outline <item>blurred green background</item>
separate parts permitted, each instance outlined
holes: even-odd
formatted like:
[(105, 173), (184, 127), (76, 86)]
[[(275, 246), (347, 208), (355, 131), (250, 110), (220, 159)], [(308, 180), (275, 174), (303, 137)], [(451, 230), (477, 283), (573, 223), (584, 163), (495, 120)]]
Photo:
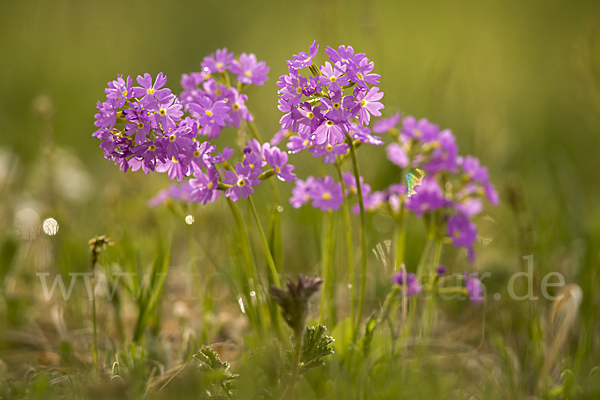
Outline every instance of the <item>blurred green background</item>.
[(553, 214), (573, 211), (572, 224), (581, 225), (583, 209), (566, 209), (556, 200), (557, 171), (563, 169), (569, 190), (581, 190), (573, 207), (592, 207), (598, 193), (597, 152), (599, 148), (598, 119), (600, 104), (597, 73), (600, 7), (598, 1), (360, 1), (246, 2), (232, 1), (204, 2), (108, 1), (28, 1), (4, 2), (0, 25), (0, 96), (1, 146), (15, 151), (23, 162), (20, 178), (26, 178), (32, 162), (39, 158), (43, 143), (39, 120), (34, 117), (33, 102), (41, 94), (49, 95), (55, 112), (52, 121), (56, 144), (71, 148), (97, 176), (119, 173), (104, 161), (91, 135), (95, 102), (103, 97), (105, 84), (120, 74), (167, 73), (171, 89), (178, 92), (181, 73), (198, 70), (202, 57), (223, 45), (236, 52), (253, 52), (271, 67), (270, 79), (264, 87), (252, 89), (250, 106), (265, 137), (277, 131), (276, 78), (287, 70), (284, 60), (307, 47), (316, 38), (323, 48), (327, 45), (350, 44), (375, 61), (385, 94), (386, 114), (399, 110), (434, 121), (457, 134), (462, 153), (475, 153), (486, 163), (497, 180), (512, 175), (526, 181), (536, 202), (554, 198)]
[[(212, 2), (104, 1), (100, 2), (23, 0), (18, 2), (4, 2), (0, 26), (0, 148), (14, 152), (20, 160), (11, 190), (36, 193), (43, 186), (33, 173), (51, 136), (56, 144), (79, 159), (84, 170), (93, 177), (92, 193), (97, 194), (108, 182), (124, 179), (116, 168), (104, 160), (96, 139), (91, 138), (96, 100), (103, 100), (106, 83), (120, 74), (167, 73), (172, 91), (178, 92), (180, 74), (198, 70), (202, 57), (224, 46), (237, 53), (253, 52), (271, 67), (270, 79), (264, 86), (251, 88), (249, 105), (264, 136), (269, 137), (279, 128), (275, 80), (286, 71), (285, 60), (300, 51), (306, 51), (314, 38), (321, 44), (320, 61), (326, 45), (350, 44), (376, 62), (376, 72), (380, 74), (387, 116), (398, 110), (431, 120), (455, 131), (462, 154), (475, 154), (487, 165), (501, 193), (505, 184), (515, 180), (522, 185), (539, 223), (550, 231), (552, 238), (566, 243), (600, 230), (598, 162), (600, 115), (600, 3), (596, 1), (499, 1), (350, 1), (256, 2), (226, 1)], [(364, 165), (365, 174), (376, 190), (388, 184), (398, 170), (373, 161)], [(148, 193), (168, 184), (165, 176), (148, 178), (137, 174), (131, 178), (144, 188), (149, 181), (156, 183)], [(54, 113), (48, 122), (36, 115), (36, 105), (44, 107), (44, 99), (49, 99)], [(591, 261), (598, 263), (597, 252)]]

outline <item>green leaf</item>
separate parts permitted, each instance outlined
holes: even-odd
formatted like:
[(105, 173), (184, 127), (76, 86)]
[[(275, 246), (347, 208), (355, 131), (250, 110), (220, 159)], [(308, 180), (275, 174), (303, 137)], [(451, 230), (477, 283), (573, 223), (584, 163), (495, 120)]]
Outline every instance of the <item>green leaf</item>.
[(378, 324), (378, 321), (374, 314), (372, 314), (367, 322), (365, 326), (365, 333), (361, 340), (361, 349), (365, 358), (370, 354), (372, 341)]
[(211, 348), (207, 346), (203, 346), (193, 357), (200, 362), (198, 369), (202, 376), (204, 385), (211, 388), (209, 390), (212, 396), (221, 397), (221, 392), (230, 399), (233, 395), (232, 391), (237, 387), (234, 380), (239, 376), (231, 373), (229, 369), (231, 364), (221, 361), (217, 353)]
[(335, 352), (330, 345), (335, 341), (331, 336), (324, 335), (326, 328), (322, 325), (317, 325), (313, 327), (306, 327), (302, 349), (300, 357), (300, 373), (304, 373), (310, 369), (324, 365), (323, 358)]

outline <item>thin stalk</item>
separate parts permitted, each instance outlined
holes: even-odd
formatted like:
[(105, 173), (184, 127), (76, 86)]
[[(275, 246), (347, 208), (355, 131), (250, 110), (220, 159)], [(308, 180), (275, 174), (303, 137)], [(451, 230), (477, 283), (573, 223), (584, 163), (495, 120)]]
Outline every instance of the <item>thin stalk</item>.
[(91, 278), (92, 292), (92, 299), (93, 329), (93, 347), (92, 352), (94, 363), (96, 367), (96, 371), (99, 376), (100, 372), (98, 356), (97, 335), (96, 303), (95, 298), (95, 267), (98, 261), (99, 253), (96, 247), (96, 243), (91, 241), (89, 242), (93, 244), (91, 250), (91, 270), (92, 274)]
[(302, 335), (294, 335), (294, 353), (292, 363), (292, 370), (290, 376), (290, 380), (284, 396), (281, 398), (286, 399), (292, 399), (297, 378), (299, 361), (303, 339), (304, 330), (302, 330)]
[(324, 284), (324, 289), (320, 304), (320, 311), (319, 318), (320, 324), (324, 325), (325, 313), (326, 304), (328, 309), (328, 314), (330, 319), (329, 323), (333, 326), (335, 323), (335, 308), (333, 304), (334, 294), (334, 282), (335, 282), (332, 265), (333, 228), (333, 216), (331, 211), (324, 214), (323, 225), (323, 237), (321, 241), (322, 245), (321, 257), (322, 277)]
[[(417, 277), (420, 281), (422, 278), (422, 267), (428, 256), (430, 252), (431, 248), (433, 244), (433, 236), (429, 235), (418, 264), (417, 269)], [(404, 337), (407, 341), (410, 336), (413, 324), (416, 317), (417, 311), (417, 305), (415, 301), (412, 301), (410, 305), (410, 309), (408, 313), (408, 324), (406, 325)]]
[(396, 257), (395, 268), (394, 272), (396, 272), (404, 262), (406, 241), (406, 231), (405, 214), (404, 206), (402, 203), (400, 210), (397, 223), (396, 235)]
[[(394, 272), (400, 269), (404, 280), (407, 274), (404, 262), (405, 253), (406, 235), (405, 212), (403, 203), (400, 210), (396, 227), (395, 240), (396, 238), (396, 256)], [(407, 285), (403, 285), (402, 291), (403, 295), (402, 300), (402, 329), (406, 329), (407, 317)]]
[(268, 179), (272, 193), (274, 202), (273, 215), (272, 219), (273, 223), (272, 229), (270, 229), (271, 233), (270, 238), (271, 251), (273, 255), (276, 266), (279, 274), (283, 276), (282, 248), (281, 221), (280, 213), (279, 209), (280, 205), (275, 185), (272, 179)]
[[(400, 291), (400, 286), (395, 284), (388, 293), (384, 301), (383, 307), (377, 320), (377, 325), (375, 326), (380, 326), (385, 320), (389, 318), (389, 314), (392, 307), (394, 303), (395, 299)], [(402, 285), (405, 286), (407, 285)]]
[[(394, 284), (390, 291), (388, 293), (384, 301), (382, 309), (378, 318), (376, 322), (376, 330), (383, 322), (387, 321), (389, 325), (391, 338), (391, 358), (393, 359), (394, 354), (395, 350), (395, 342), (396, 336), (394, 330), (394, 325), (392, 316), (393, 314), (392, 312), (396, 298), (401, 289), (399, 286)], [(403, 285), (403, 291), (406, 286), (407, 285)]]
[(356, 325), (355, 332), (358, 332), (362, 318), (364, 307), (364, 300), (366, 285), (367, 261), (366, 225), (366, 216), (360, 179), (360, 174), (354, 145), (351, 138), (347, 132), (346, 137), (347, 141), (350, 145), (350, 149), (353, 166), (353, 169), (356, 182), (358, 201), (360, 210), (361, 232), (360, 243), (361, 241), (361, 277), (358, 303), (359, 303), (358, 315), (356, 321)]
[(95, 262), (92, 268), (92, 297), (93, 305), (92, 303), (93, 309), (93, 356), (97, 371), (98, 375), (100, 372), (98, 356), (97, 335), (97, 326), (96, 311), (95, 288)]
[(244, 268), (246, 277), (245, 282), (242, 282), (242, 288), (244, 295), (247, 299), (250, 322), (257, 327), (259, 331), (262, 331), (262, 327), (260, 315), (258, 307), (254, 307), (252, 303), (250, 293), (252, 290), (258, 293), (256, 285), (259, 284), (258, 275), (254, 259), (251, 253), (251, 247), (249, 239), (247, 227), (236, 204), (230, 200), (226, 199), (233, 216), (241, 243)]
[(346, 231), (346, 238), (348, 255), (349, 273), (349, 278), (351, 286), (351, 293), (350, 312), (353, 328), (355, 325), (355, 317), (356, 319), (355, 310), (356, 298), (355, 294), (356, 288), (354, 265), (353, 245), (350, 215), (346, 194), (345, 185), (343, 181), (342, 172), (340, 164), (336, 163), (337, 168), (342, 188), (343, 198), (343, 208), (344, 220)]
[(249, 236), (248, 230), (241, 214), (236, 204), (228, 199), (228, 204), (229, 206), (237, 226), (239, 230), (240, 236), (243, 236), (243, 256), (245, 261), (247, 277), (253, 281), (254, 285), (258, 284), (258, 273), (250, 249), (251, 249), (250, 245)]
[(442, 244), (443, 244), (441, 239), (436, 239), (434, 257), (433, 262), (430, 266), (429, 271), (429, 278), (428, 287), (429, 289), (426, 313), (427, 317), (427, 323), (425, 331), (425, 337), (429, 338), (431, 334), (433, 325), (434, 315), (435, 301), (436, 295), (434, 291), (434, 285), (436, 276), (435, 273), (435, 269), (439, 263), (441, 255)]
[(251, 196), (248, 196), (248, 200), (251, 207), (252, 213), (258, 228), (265, 255), (267, 259), (268, 269), (270, 276), (271, 280), (275, 286), (280, 287), (280, 283), (276, 267), (269, 247), (267, 239), (255, 206)]
[(420, 258), (419, 263), (417, 267), (417, 276), (420, 280), (421, 279), (423, 275), (423, 266), (426, 261), (429, 254), (431, 250), (431, 248), (434, 242), (434, 238), (433, 235), (428, 235), (428, 237), (422, 254)]
[(407, 285), (408, 276), (405, 265), (403, 262), (401, 265), (401, 270), (403, 279), (402, 292), (403, 297), (402, 298), (402, 329), (406, 329), (407, 319), (407, 310), (408, 306)]
[[(269, 179), (269, 182), (271, 189), (275, 205), (274, 206), (274, 212), (275, 218), (274, 225), (274, 240), (271, 247), (271, 251), (273, 255), (277, 262), (275, 264), (278, 268), (279, 273), (283, 274), (283, 265), (280, 259), (277, 254), (276, 247), (281, 248), (282, 246), (282, 242), (280, 233), (281, 231), (281, 222), (278, 216), (278, 212), (279, 202), (278, 197), (275, 186), (272, 180)], [(248, 123), (252, 136), (261, 143), (263, 143), (262, 137), (255, 123), (250, 120)]]
[[(263, 247), (264, 252), (267, 260), (270, 283), (277, 287), (281, 286), (278, 273), (269, 247), (267, 239), (251, 195), (247, 197), (257, 226)], [(285, 337), (283, 323), (278, 312), (276, 303), (272, 301), (269, 304), (269, 309), (274, 330), (281, 341)]]

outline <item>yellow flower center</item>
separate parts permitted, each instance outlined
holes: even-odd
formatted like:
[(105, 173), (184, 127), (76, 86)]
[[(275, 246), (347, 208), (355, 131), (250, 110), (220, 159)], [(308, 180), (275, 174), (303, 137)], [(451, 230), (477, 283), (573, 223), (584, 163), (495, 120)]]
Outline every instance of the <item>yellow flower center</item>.
[(285, 137), (288, 138), (291, 136), (292, 132), (290, 130), (286, 130), (284, 134)]
[(359, 72), (358, 74), (357, 72), (357, 76), (361, 81), (363, 79), (363, 75)]
[(299, 87), (296, 89), (297, 93), (297, 94), (301, 94), (302, 93), (302, 89), (303, 88)]
[(241, 187), (245, 186), (245, 182), (244, 179), (242, 179), (240, 178), (237, 183), (238, 186)]
[(244, 76), (251, 77), (252, 77), (252, 73), (250, 71), (246, 71), (244, 74), (246, 75)]
[(422, 132), (419, 130), (418, 129), (414, 130), (414, 133), (413, 133), (415, 137), (420, 138), (422, 136)]
[(150, 151), (154, 151), (156, 150), (156, 146), (154, 145), (150, 145), (149, 148)]
[(147, 93), (151, 95), (156, 91), (152, 88), (151, 88), (147, 90)]
[(364, 107), (366, 103), (365, 99), (364, 101), (363, 99), (360, 104), (362, 108), (363, 107)]
[(330, 82), (335, 82), (337, 81), (337, 77), (333, 76), (330, 77)]
[(303, 145), (303, 146), (307, 146), (309, 144), (309, 140), (308, 139), (304, 140)]
[(249, 164), (250, 169), (254, 169), (255, 165), (254, 167), (254, 164)]
[(307, 116), (309, 119), (313, 119), (314, 118), (314, 114), (313, 112), (309, 112), (308, 111)]
[(333, 121), (329, 120), (326, 122), (326, 125), (330, 127), (334, 125)]
[(207, 186), (209, 189), (212, 189), (214, 185), (212, 181), (210, 181)]
[(327, 192), (325, 192), (324, 194), (323, 192), (322, 198), (325, 200), (329, 200), (331, 198), (331, 194)]
[(171, 136), (170, 134), (169, 140), (170, 142), (174, 142), (176, 139), (176, 137), (173, 133)]
[(197, 150), (198, 151), (196, 151), (193, 153), (194, 157), (199, 157), (201, 153)]
[(222, 91), (219, 89), (218, 88), (215, 92), (216, 95), (219, 96), (221, 95)]
[(223, 67), (223, 63), (220, 62), (219, 61), (216, 65), (218, 69), (222, 68)]
[(332, 151), (333, 147), (331, 144), (329, 144), (326, 146), (326, 150), (329, 152)]
[(333, 104), (333, 108), (335, 109), (339, 109), (340, 107), (340, 103), (338, 102), (334, 103)]
[(213, 115), (212, 111), (208, 110), (207, 111), (206, 109), (205, 114), (210, 117), (211, 116)]
[(458, 230), (454, 230), (453, 235), (453, 236), (457, 238), (460, 237), (460, 231)]
[(232, 108), (237, 111), (238, 109), (239, 111), (240, 107), (238, 103), (234, 103)]
[(166, 110), (163, 108), (162, 107), (159, 111), (160, 115), (162, 116), (166, 115)]
[(125, 89), (122, 93), (122, 97), (126, 97), (128, 95), (128, 91), (126, 90)]
[(281, 172), (280, 168), (277, 166), (276, 165), (275, 170), (278, 174), (279, 173)]
[(179, 162), (177, 161), (179, 160), (175, 159), (175, 157), (172, 157), (172, 162), (177, 163)]
[(137, 125), (138, 129), (142, 129), (144, 126), (145, 125), (141, 122), (137, 122), (139, 123)]

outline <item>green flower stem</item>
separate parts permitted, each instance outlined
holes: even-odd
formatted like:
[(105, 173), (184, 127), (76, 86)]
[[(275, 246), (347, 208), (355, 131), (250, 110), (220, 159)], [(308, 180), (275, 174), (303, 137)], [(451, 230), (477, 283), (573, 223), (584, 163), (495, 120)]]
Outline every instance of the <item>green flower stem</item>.
[(391, 358), (394, 359), (396, 337), (397, 337), (394, 327), (394, 311), (398, 295), (401, 293), (405, 293), (406, 289), (406, 285), (401, 286), (394, 284), (386, 296), (382, 309), (379, 316), (376, 321), (375, 330), (379, 328), (383, 323), (387, 321), (390, 330)]
[[(268, 242), (257, 211), (251, 196), (248, 196), (248, 200), (251, 207), (252, 213), (256, 222), (263, 247), (268, 266), (269, 278), (270, 283), (277, 287), (281, 286), (278, 273), (269, 247)], [(276, 303), (272, 301), (268, 303), (273, 326), (280, 340), (281, 340), (285, 337), (283, 323), (280, 317)]]
[[(274, 213), (273, 240), (270, 247), (272, 255), (276, 261), (275, 264), (279, 273), (283, 274), (283, 265), (276, 249), (282, 249), (281, 224), (281, 220), (278, 214), (279, 201), (275, 186), (272, 180), (269, 180), (270, 185), (274, 201)], [(248, 124), (253, 137), (263, 144), (263, 139), (256, 125), (253, 121), (249, 121)], [(261, 173), (259, 177), (260, 180), (264, 180), (276, 174), (273, 168)]]
[(278, 273), (283, 276), (282, 248), (283, 249), (282, 237), (281, 218), (279, 208), (280, 206), (279, 199), (275, 185), (272, 179), (268, 179), (273, 197), (274, 202), (270, 226), (269, 228), (270, 244), (271, 251), (273, 256)]
[(92, 266), (92, 297), (93, 305), (92, 303), (93, 309), (93, 352), (92, 350), (94, 362), (99, 375), (100, 372), (99, 361), (98, 357), (97, 334), (97, 327), (96, 310), (95, 287), (95, 278), (94, 280), (95, 272), (95, 262)]
[(284, 395), (281, 399), (292, 399), (297, 378), (299, 362), (303, 340), (304, 329), (303, 328), (301, 335), (294, 335), (294, 353), (292, 363), (292, 370), (290, 376), (290, 380), (288, 386)]
[(329, 323), (332, 327), (335, 323), (334, 290), (334, 272), (332, 262), (333, 240), (333, 216), (331, 211), (324, 213), (323, 224), (323, 236), (321, 240), (322, 247), (321, 252), (321, 261), (322, 277), (324, 284), (324, 290), (321, 297), (319, 318), (320, 324), (324, 325), (325, 313), (326, 305), (328, 310)]
[[(388, 293), (384, 301), (383, 307), (377, 320), (377, 325), (375, 326), (380, 326), (389, 316), (390, 311), (394, 304), (395, 300), (400, 292), (402, 291), (401, 286), (394, 284), (390, 291)], [(407, 285), (401, 285), (404, 287)]]
[(366, 223), (366, 216), (360, 179), (360, 174), (354, 145), (350, 136), (349, 133), (346, 133), (346, 139), (350, 146), (350, 150), (353, 166), (354, 174), (356, 181), (358, 201), (360, 210), (361, 232), (360, 243), (361, 241), (361, 277), (358, 304), (358, 315), (356, 321), (355, 333), (358, 332), (362, 318), (364, 307), (364, 300), (366, 285), (367, 263)]
[[(406, 229), (404, 204), (402, 202), (397, 220), (395, 236), (396, 248), (396, 255), (394, 272), (401, 270), (404, 276), (407, 276), (407, 274), (404, 262), (406, 239)], [(402, 300), (402, 329), (406, 328), (407, 320), (407, 308), (408, 304), (407, 293), (407, 285), (402, 285), (402, 291), (403, 295)]]
[(436, 279), (435, 269), (439, 264), (441, 255), (442, 245), (442, 240), (438, 238), (435, 242), (435, 250), (433, 262), (430, 264), (429, 273), (429, 280), (428, 284), (429, 290), (429, 295), (427, 303), (426, 313), (427, 317), (427, 323), (425, 331), (425, 337), (429, 338), (431, 334), (433, 326), (434, 316), (435, 301), (436, 297), (434, 290), (435, 279)]
[[(430, 252), (432, 246), (434, 242), (433, 236), (429, 234), (417, 267), (417, 277), (420, 281), (422, 278), (422, 272), (423, 266)], [(410, 306), (408, 313), (408, 323), (404, 330), (404, 340), (408, 340), (410, 336), (412, 328), (414, 324), (417, 312), (416, 305), (417, 307), (416, 301), (411, 301), (409, 306)]]
[(94, 246), (91, 253), (91, 270), (92, 274), (91, 278), (92, 296), (92, 308), (93, 330), (93, 347), (92, 352), (94, 363), (96, 367), (96, 371), (99, 376), (100, 371), (98, 355), (97, 336), (97, 325), (96, 310), (95, 287), (95, 267), (98, 261), (99, 253)]
[(394, 272), (398, 271), (401, 265), (404, 264), (405, 249), (406, 241), (406, 230), (404, 222), (404, 216), (402, 216), (401, 221), (398, 225), (396, 233), (396, 255), (395, 270)]
[(227, 202), (234, 218), (236, 228), (240, 242), (246, 279), (242, 283), (242, 290), (247, 301), (248, 313), (251, 324), (260, 331), (262, 331), (262, 327), (260, 315), (258, 307), (255, 308), (252, 303), (250, 292), (253, 291), (257, 293), (257, 286), (259, 282), (258, 274), (252, 253), (248, 234), (248, 230), (237, 205), (227, 198)]
[(259, 231), (259, 233), (267, 261), (268, 267), (268, 271), (270, 274), (270, 280), (275, 286), (280, 287), (280, 282), (277, 270), (271, 252), (269, 248), (268, 242), (257, 211), (251, 196), (248, 196), (248, 200), (251, 207), (251, 210)]
[[(346, 153), (342, 155), (338, 158), (340, 165), (344, 165), (343, 164), (349, 156), (349, 155), (350, 154)], [(352, 141), (353, 146), (355, 150), (359, 148), (362, 144), (359, 139), (356, 139)]]
[(343, 180), (341, 167), (339, 161), (336, 165), (341, 183), (344, 201), (343, 202), (343, 208), (344, 220), (346, 231), (346, 237), (348, 256), (349, 274), (349, 278), (351, 286), (351, 293), (350, 312), (353, 328), (355, 325), (355, 321), (356, 287), (354, 267), (353, 245), (351, 224), (349, 208), (346, 196), (346, 189)]
[(397, 219), (396, 230), (395, 234), (396, 244), (396, 253), (395, 268), (394, 272), (396, 272), (404, 262), (405, 253), (406, 237), (406, 223), (405, 219), (406, 215), (406, 212), (404, 208), (404, 204), (402, 202), (400, 209)]
[(425, 264), (432, 247), (434, 243), (434, 237), (431, 233), (431, 230), (429, 234), (428, 234), (426, 243), (422, 254), (420, 258), (419, 263), (417, 267), (417, 274), (416, 274), (419, 279), (423, 279), (423, 270), (424, 264)]

